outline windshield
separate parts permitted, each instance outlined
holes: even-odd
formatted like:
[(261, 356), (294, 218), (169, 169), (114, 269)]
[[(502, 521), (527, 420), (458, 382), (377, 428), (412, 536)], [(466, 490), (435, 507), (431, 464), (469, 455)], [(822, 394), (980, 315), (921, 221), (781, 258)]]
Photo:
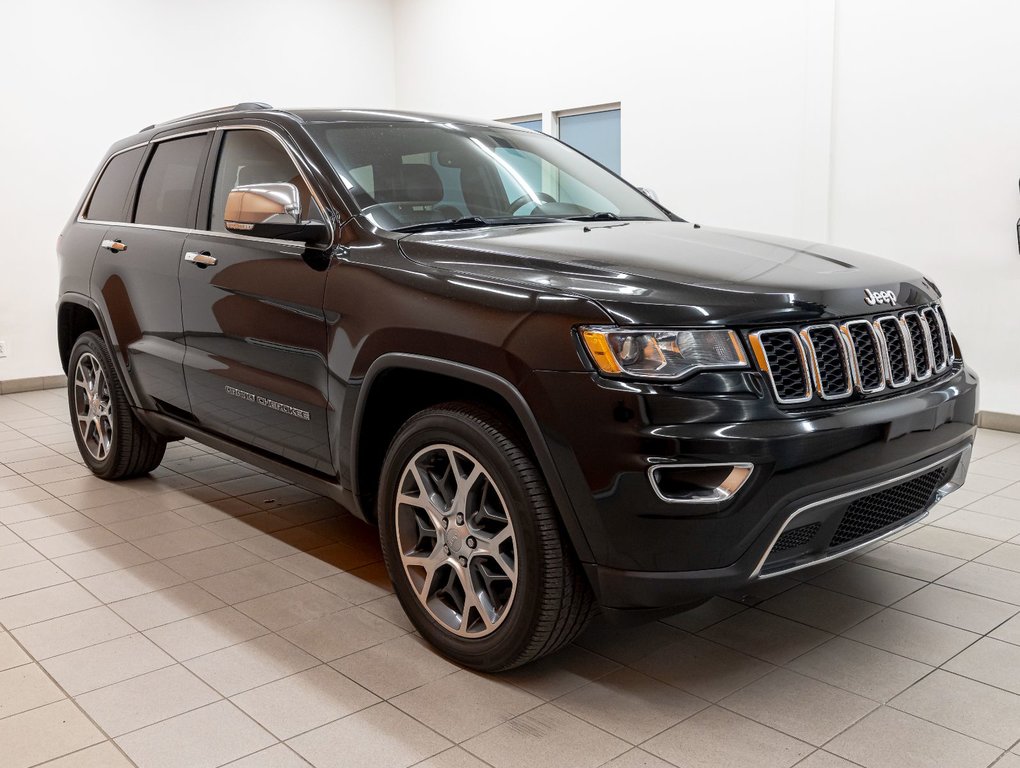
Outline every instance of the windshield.
[(436, 228), (536, 222), (573, 218), (670, 220), (668, 215), (637, 191), (583, 155), (545, 135), (522, 129), (439, 123), (323, 122), (305, 124), (366, 217), (379, 227), (391, 230)]

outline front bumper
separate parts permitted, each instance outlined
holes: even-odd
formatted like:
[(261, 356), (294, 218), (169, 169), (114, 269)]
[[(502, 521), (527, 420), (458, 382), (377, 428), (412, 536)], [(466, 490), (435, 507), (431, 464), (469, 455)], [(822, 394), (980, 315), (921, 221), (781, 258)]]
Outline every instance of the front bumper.
[[(978, 383), (967, 367), (960, 365), (939, 380), (892, 397), (830, 408), (784, 411), (734, 380), (716, 376), (707, 386), (716, 393), (681, 391), (677, 388), (620, 387), (588, 374), (539, 373), (548, 414), (541, 422), (593, 558), (584, 564), (601, 605), (615, 609), (655, 609), (690, 604), (711, 595), (741, 588), (752, 582), (842, 555), (921, 519), (937, 500), (963, 483), (975, 431)], [(734, 497), (715, 504), (669, 504), (659, 497), (648, 482), (648, 467), (665, 462), (749, 462), (756, 467), (751, 479)], [(855, 529), (848, 514), (868, 516), (871, 498), (903, 486), (910, 503)]]
[[(840, 557), (893, 534), (923, 519), (932, 505), (962, 484), (966, 474), (971, 448), (969, 441), (964, 448), (951, 451), (933, 461), (926, 459), (904, 472), (866, 486), (809, 501), (793, 511), (774, 533), (767, 531), (738, 561), (727, 567), (694, 571), (662, 572), (634, 571), (589, 565), (588, 570), (601, 603), (607, 608), (624, 609), (650, 609), (690, 604), (710, 595), (739, 589), (756, 580), (774, 577)], [(894, 522), (852, 540), (847, 545), (830, 547), (828, 534), (839, 528), (848, 506), (856, 500), (899, 487), (934, 470), (942, 469), (951, 479), (932, 492), (930, 500)], [(809, 543), (796, 547), (794, 552), (776, 551), (776, 544), (786, 532), (802, 526), (801, 518), (810, 518), (806, 525), (820, 524), (820, 532), (813, 537), (814, 550)]]

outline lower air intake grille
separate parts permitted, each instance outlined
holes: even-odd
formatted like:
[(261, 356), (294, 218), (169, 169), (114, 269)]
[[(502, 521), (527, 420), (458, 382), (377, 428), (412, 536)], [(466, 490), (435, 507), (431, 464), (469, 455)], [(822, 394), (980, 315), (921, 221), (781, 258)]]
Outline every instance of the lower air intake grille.
[(785, 531), (776, 541), (772, 549), (772, 553), (793, 549), (807, 543), (812, 540), (821, 527), (820, 523), (816, 522), (811, 524), (802, 526)]
[(850, 504), (830, 543), (830, 547), (836, 547), (873, 533), (894, 524), (919, 512), (930, 504), (935, 490), (942, 484), (945, 468), (941, 467), (882, 491), (859, 498)]

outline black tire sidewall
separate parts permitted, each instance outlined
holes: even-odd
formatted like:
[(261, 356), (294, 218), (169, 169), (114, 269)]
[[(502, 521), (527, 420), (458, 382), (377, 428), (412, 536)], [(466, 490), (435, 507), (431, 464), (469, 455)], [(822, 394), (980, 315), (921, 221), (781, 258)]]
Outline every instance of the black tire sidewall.
[[(395, 590), (411, 621), (426, 639), (442, 651), (465, 665), (480, 669), (498, 669), (511, 663), (529, 642), (538, 619), (547, 566), (538, 527), (533, 519), (535, 498), (533, 494), (547, 494), (542, 483), (534, 487), (537, 474), (531, 466), (532, 479), (525, 477), (480, 425), (456, 411), (432, 410), (414, 418), (398, 433), (390, 447), (382, 470), (378, 511), (378, 521), (384, 558)], [(434, 619), (421, 604), (403, 571), (395, 531), (394, 509), (397, 484), (408, 461), (421, 449), (436, 443), (446, 443), (463, 449), (480, 460), (495, 482), (512, 518), (516, 540), (518, 581), (513, 603), (503, 624), (488, 636), (477, 638), (462, 638), (452, 634)], [(533, 485), (531, 494), (525, 484), (530, 479)]]

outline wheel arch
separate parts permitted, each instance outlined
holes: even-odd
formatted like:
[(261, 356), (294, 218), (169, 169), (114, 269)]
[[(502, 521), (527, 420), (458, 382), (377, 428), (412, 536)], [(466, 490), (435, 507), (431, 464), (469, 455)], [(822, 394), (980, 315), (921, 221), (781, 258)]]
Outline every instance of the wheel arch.
[(71, 351), (75, 342), (81, 334), (90, 331), (97, 332), (106, 342), (118, 376), (126, 392), (131, 407), (137, 407), (138, 400), (133, 381), (128, 373), (97, 303), (89, 297), (78, 293), (65, 293), (59, 298), (57, 325), (58, 346), (62, 368), (67, 375)]
[[(495, 373), (456, 362), (406, 353), (389, 353), (376, 358), (364, 377), (354, 412), (350, 448), (352, 489), (367, 520), (375, 520), (374, 499), (383, 459), (392, 437), (408, 417), (428, 406), (453, 400), (465, 400), (489, 406), (506, 417), (511, 427), (516, 427), (545, 479), (571, 543), (580, 560), (591, 562), (591, 550), (537, 419), (523, 395), (511, 382)], [(399, 395), (399, 407), (391, 407), (395, 395)]]

